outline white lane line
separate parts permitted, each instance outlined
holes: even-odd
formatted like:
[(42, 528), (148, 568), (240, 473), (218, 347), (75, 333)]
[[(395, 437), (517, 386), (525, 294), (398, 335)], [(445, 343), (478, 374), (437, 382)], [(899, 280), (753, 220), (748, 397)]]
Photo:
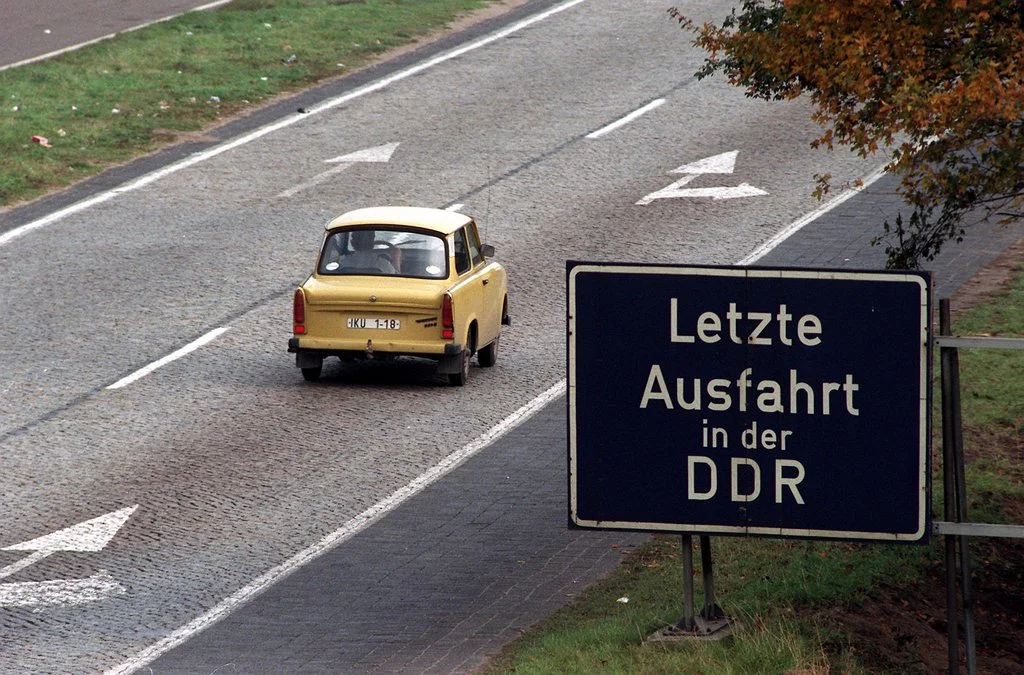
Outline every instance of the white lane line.
[(138, 380), (159, 368), (187, 354), (212, 341), (228, 330), (228, 327), (221, 327), (213, 330), (183, 347), (160, 359), (144, 367), (106, 387), (111, 390), (121, 388)]
[(587, 139), (596, 139), (628, 123), (665, 103), (665, 99), (657, 99), (604, 127), (586, 135)]
[(849, 189), (826, 202), (789, 225), (736, 264), (741, 265), (750, 265), (766, 255), (780, 244), (805, 226), (819, 217), (863, 191), (882, 177), (886, 172), (883, 165), (863, 180), (859, 186)]
[(305, 114), (288, 117), (205, 151), (197, 153), (127, 184), (55, 212), (41, 219), (23, 225), (0, 235), (0, 247), (23, 235), (57, 221), (67, 216), (104, 202), (120, 194), (131, 192), (184, 169), (256, 140), (264, 136), (344, 104), (359, 97), (381, 90), (388, 86), (497, 41), (586, 1), (582, 0), (569, 1), (527, 18), (505, 29), (455, 50), (440, 55), (348, 93), (307, 109)]
[(106, 675), (126, 675), (144, 667), (162, 655), (224, 618), (240, 606), (295, 570), (334, 548), (372, 524), (410, 498), (414, 496), (526, 420), (565, 392), (565, 381), (562, 380), (520, 408), (463, 448), (447, 456), (438, 464), (406, 485), (345, 523), (342, 527), (262, 575), (200, 616), (113, 669), (107, 671)]
[(0, 67), (1, 71), (49, 59), (65, 53), (72, 52), (87, 46), (111, 39), (119, 35), (136, 31), (146, 27), (168, 21), (193, 11), (203, 11), (212, 9), (228, 3), (233, 0), (218, 0), (180, 13), (154, 20), (113, 33), (34, 57)]
[[(104, 193), (100, 193), (88, 199), (52, 213), (40, 219), (25, 224), (8, 231), (0, 235), (0, 247), (34, 230), (42, 228), (67, 216), (104, 202), (116, 196), (121, 191), (110, 191)], [(127, 187), (124, 191), (128, 191)]]

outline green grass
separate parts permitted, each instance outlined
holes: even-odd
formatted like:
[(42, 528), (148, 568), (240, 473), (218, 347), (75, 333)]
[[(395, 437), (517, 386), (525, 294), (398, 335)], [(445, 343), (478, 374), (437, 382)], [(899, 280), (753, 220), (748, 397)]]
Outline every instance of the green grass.
[[(896, 588), (908, 596), (935, 580), (930, 574), (942, 567), (943, 539), (935, 538), (927, 547), (718, 537), (711, 539), (716, 597), (728, 615), (739, 618), (739, 627), (723, 640), (665, 645), (645, 640), (657, 630), (679, 621), (683, 612), (680, 537), (660, 535), (625, 560), (615, 573), (589, 590), (582, 598), (528, 632), (489, 666), (485, 673), (749, 673), (906, 672), (907, 663), (884, 663), (841, 628), (817, 617), (816, 610), (869, 606), (879, 588)], [(1024, 443), (1024, 351), (960, 350), (970, 520), (978, 522), (1015, 522), (1007, 513), (1024, 514), (1024, 467), (1020, 461)], [(1024, 266), (1018, 268), (1011, 290), (957, 317), (955, 333), (1024, 336)], [(984, 564), (975, 569), (983, 584), (985, 570), (1021, 566), (1021, 542), (987, 540)], [(933, 509), (941, 520), (941, 473), (935, 472)], [(941, 454), (940, 397), (936, 392), (936, 454)], [(697, 610), (702, 598), (700, 574), (694, 579)]]
[[(178, 133), (206, 129), (285, 93), (297, 91), (365, 65), (381, 53), (447, 26), (455, 17), (491, 4), (494, 0), (237, 0), (213, 12), (195, 12), (40, 62), (0, 71), (0, 207), (11, 206), (71, 184), (172, 142)], [(33, 135), (48, 138), (51, 148), (32, 142)]]
[[(586, 673), (784, 673), (796, 670), (826, 673), (829, 668), (843, 672), (867, 672), (847, 650), (835, 651), (847, 638), (809, 619), (805, 610), (810, 607), (862, 602), (877, 584), (912, 585), (924, 567), (935, 562), (938, 552), (929, 548), (902, 546), (728, 538), (712, 538), (716, 596), (728, 614), (739, 622), (727, 639), (671, 644), (647, 642), (646, 638), (661, 628), (679, 621), (683, 613), (682, 562), (678, 536), (660, 535), (627, 559), (611, 577), (593, 587), (580, 601), (564, 609), (527, 634), (484, 672), (491, 673)], [(698, 604), (702, 594), (699, 574), (694, 585)]]
[[(963, 414), (970, 424), (987, 429), (996, 434), (1021, 434), (1024, 430), (1024, 372), (1019, 352), (1007, 350), (962, 350), (960, 354)], [(962, 334), (999, 336), (1020, 335), (1024, 324), (1024, 286), (1017, 282), (998, 303), (987, 303), (960, 317), (955, 325), (955, 332)], [(1016, 373), (1017, 377), (1007, 376)]]

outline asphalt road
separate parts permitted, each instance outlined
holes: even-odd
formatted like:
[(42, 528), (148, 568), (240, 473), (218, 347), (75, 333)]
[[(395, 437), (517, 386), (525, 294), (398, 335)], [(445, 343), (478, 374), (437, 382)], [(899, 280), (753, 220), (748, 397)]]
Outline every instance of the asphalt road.
[(35, 0), (31, 2), (7, 2), (0, 5), (0, 68), (30, 61), (156, 21), (164, 19), (198, 8), (219, 6), (229, 0), (213, 0), (201, 3), (194, 0), (89, 0), (70, 2), (63, 0)]
[[(813, 209), (813, 175), (830, 171), (838, 182), (870, 175), (881, 162), (808, 149), (815, 132), (805, 105), (755, 103), (720, 81), (696, 82), (691, 76), (700, 60), (658, 2), (528, 2), (519, 13), (305, 96), (301, 115), (293, 102), (219, 132), (223, 142), (173, 151), (0, 219), (0, 448), (5, 509), (0, 514), (0, 653), (9, 672), (93, 672), (147, 663), (152, 646), (195, 634), (221, 608), (228, 615), (275, 580), (351, 539), (462, 460), (467, 460), (525, 415), (524, 408), (552, 399), (564, 377), (565, 259), (728, 264), (738, 262)], [(454, 207), (478, 217), (484, 238), (509, 270), (513, 326), (504, 337), (497, 367), (472, 370), (468, 387), (450, 388), (428, 370), (408, 364), (344, 368), (329, 363), (318, 386), (306, 385), (286, 353), (292, 288), (308, 273), (325, 221), (343, 210), (382, 202)], [(733, 173), (699, 175), (689, 187), (734, 188), (746, 183), (767, 194), (733, 199), (653, 197), (681, 177), (672, 170), (735, 151)], [(124, 518), (101, 546), (18, 545), (110, 512)], [(123, 386), (110, 387), (207, 336), (210, 341)], [(344, 160), (351, 152), (393, 146), (389, 162), (367, 163)], [(697, 19), (720, 19), (730, 3), (704, 1), (688, 8)]]

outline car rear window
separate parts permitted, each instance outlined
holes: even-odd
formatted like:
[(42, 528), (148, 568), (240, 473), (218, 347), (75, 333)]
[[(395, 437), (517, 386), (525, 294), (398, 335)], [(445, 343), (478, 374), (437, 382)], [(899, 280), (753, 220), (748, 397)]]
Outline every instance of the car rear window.
[(318, 266), (318, 273), (324, 275), (378, 275), (436, 279), (448, 277), (446, 245), (444, 238), (440, 235), (428, 232), (381, 226), (377, 227), (347, 228), (329, 233), (325, 240)]

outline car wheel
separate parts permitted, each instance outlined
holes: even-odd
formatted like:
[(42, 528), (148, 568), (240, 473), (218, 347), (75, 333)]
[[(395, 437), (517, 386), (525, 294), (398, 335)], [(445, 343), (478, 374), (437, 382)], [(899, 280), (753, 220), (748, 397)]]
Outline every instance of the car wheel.
[(322, 369), (322, 363), (312, 367), (307, 367), (301, 368), (301, 370), (304, 380), (308, 382), (317, 382), (320, 376)]
[(496, 361), (500, 336), (498, 336), (489, 344), (479, 350), (478, 355), (478, 361), (481, 367), (493, 367)]
[(454, 386), (464, 386), (468, 380), (469, 372), (469, 368), (470, 354), (469, 350), (464, 350), (461, 355), (460, 360), (460, 367), (458, 373), (452, 373), (448, 375), (449, 383)]

